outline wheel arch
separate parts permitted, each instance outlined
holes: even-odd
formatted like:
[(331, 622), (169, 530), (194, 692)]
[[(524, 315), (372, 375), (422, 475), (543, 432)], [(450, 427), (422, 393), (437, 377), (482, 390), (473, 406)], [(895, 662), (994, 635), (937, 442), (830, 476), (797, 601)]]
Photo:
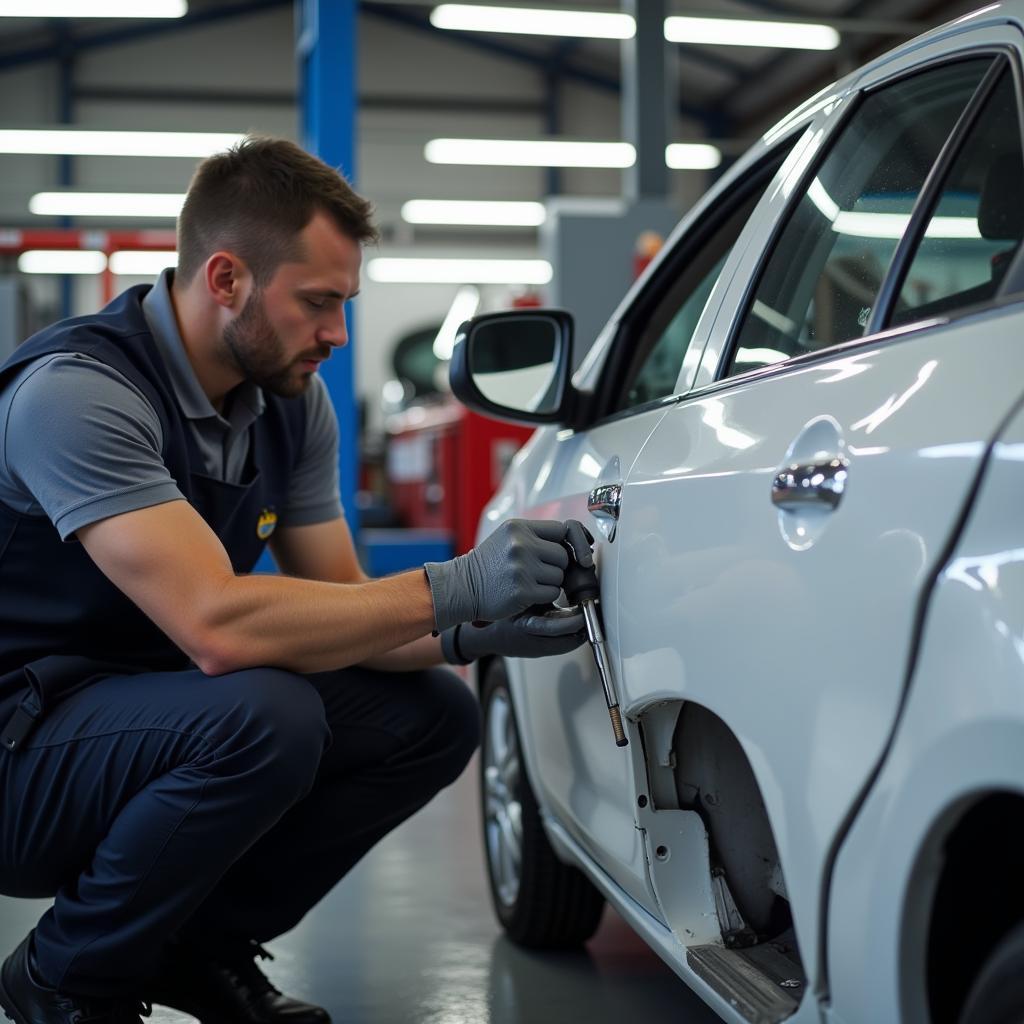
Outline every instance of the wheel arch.
[(901, 1002), (905, 1019), (920, 1019), (923, 1010), (931, 1024), (956, 1024), (972, 984), (996, 944), (1017, 924), (1024, 920), (1024, 875), (1019, 868), (1024, 855), (1024, 791), (989, 785), (960, 795), (936, 817), (917, 850), (906, 892), (900, 930)]

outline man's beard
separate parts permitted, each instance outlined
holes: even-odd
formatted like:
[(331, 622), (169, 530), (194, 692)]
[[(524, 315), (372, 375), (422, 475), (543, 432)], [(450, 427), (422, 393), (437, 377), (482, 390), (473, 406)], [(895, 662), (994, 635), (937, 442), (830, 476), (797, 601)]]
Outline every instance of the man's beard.
[[(311, 375), (295, 372), (300, 359), (288, 361), (285, 355), (285, 347), (266, 315), (260, 290), (254, 290), (239, 315), (224, 328), (222, 338), (229, 357), (246, 378), (264, 390), (282, 397), (295, 397), (306, 390)], [(322, 354), (318, 353), (307, 358), (320, 358)]]

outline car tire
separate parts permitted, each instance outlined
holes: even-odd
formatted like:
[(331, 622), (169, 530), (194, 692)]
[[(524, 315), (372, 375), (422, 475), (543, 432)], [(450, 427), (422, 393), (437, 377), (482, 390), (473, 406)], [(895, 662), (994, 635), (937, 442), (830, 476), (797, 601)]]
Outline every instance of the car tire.
[(1020, 924), (1013, 929), (998, 945), (986, 961), (972, 987), (959, 1020), (959, 1024), (1020, 1024), (1024, 1019), (1024, 924)]
[(589, 939), (598, 928), (605, 898), (578, 869), (559, 861), (544, 831), (538, 806), (526, 772), (504, 663), (497, 659), (486, 670), (482, 684), (483, 736), (481, 747), (481, 799), (484, 853), (495, 913), (508, 936), (521, 947), (546, 949), (575, 947)]

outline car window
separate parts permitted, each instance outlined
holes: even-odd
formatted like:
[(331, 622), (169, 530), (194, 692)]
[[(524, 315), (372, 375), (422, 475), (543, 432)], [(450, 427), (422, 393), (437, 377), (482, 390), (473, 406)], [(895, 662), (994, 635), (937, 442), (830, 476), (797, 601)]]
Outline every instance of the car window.
[(748, 187), (733, 209), (710, 235), (696, 254), (690, 256), (680, 265), (676, 279), (639, 334), (615, 410), (627, 409), (673, 394), (689, 343), (715, 283), (735, 242), (756, 205), (795, 141), (795, 136), (782, 145), (756, 173), (753, 187)]
[(866, 96), (811, 179), (778, 238), (743, 321), (725, 377), (838, 344), (864, 334), (879, 289), (927, 175), (960, 116), (991, 63), (991, 59), (971, 59), (925, 71)]
[(890, 324), (899, 324), (949, 313), (993, 299), (1024, 234), (1024, 159), (1022, 155), (1019, 117), (1012, 75), (1007, 69), (1001, 77), (942, 186), (904, 280)]

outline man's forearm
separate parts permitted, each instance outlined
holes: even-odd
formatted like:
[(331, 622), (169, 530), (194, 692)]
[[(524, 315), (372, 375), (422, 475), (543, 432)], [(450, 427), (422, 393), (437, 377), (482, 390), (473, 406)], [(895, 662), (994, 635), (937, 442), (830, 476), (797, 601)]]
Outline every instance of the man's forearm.
[(434, 627), (434, 613), (430, 590), (422, 570), (417, 570), (366, 583), (338, 584), (269, 575), (237, 576), (227, 580), (207, 618), (205, 656), (199, 666), (211, 676), (259, 665), (271, 665), (302, 673), (316, 673), (359, 663), (422, 638)]
[(440, 638), (428, 634), (393, 650), (376, 655), (364, 660), (359, 664), (377, 670), (398, 672), (413, 671), (446, 663), (441, 650)]

